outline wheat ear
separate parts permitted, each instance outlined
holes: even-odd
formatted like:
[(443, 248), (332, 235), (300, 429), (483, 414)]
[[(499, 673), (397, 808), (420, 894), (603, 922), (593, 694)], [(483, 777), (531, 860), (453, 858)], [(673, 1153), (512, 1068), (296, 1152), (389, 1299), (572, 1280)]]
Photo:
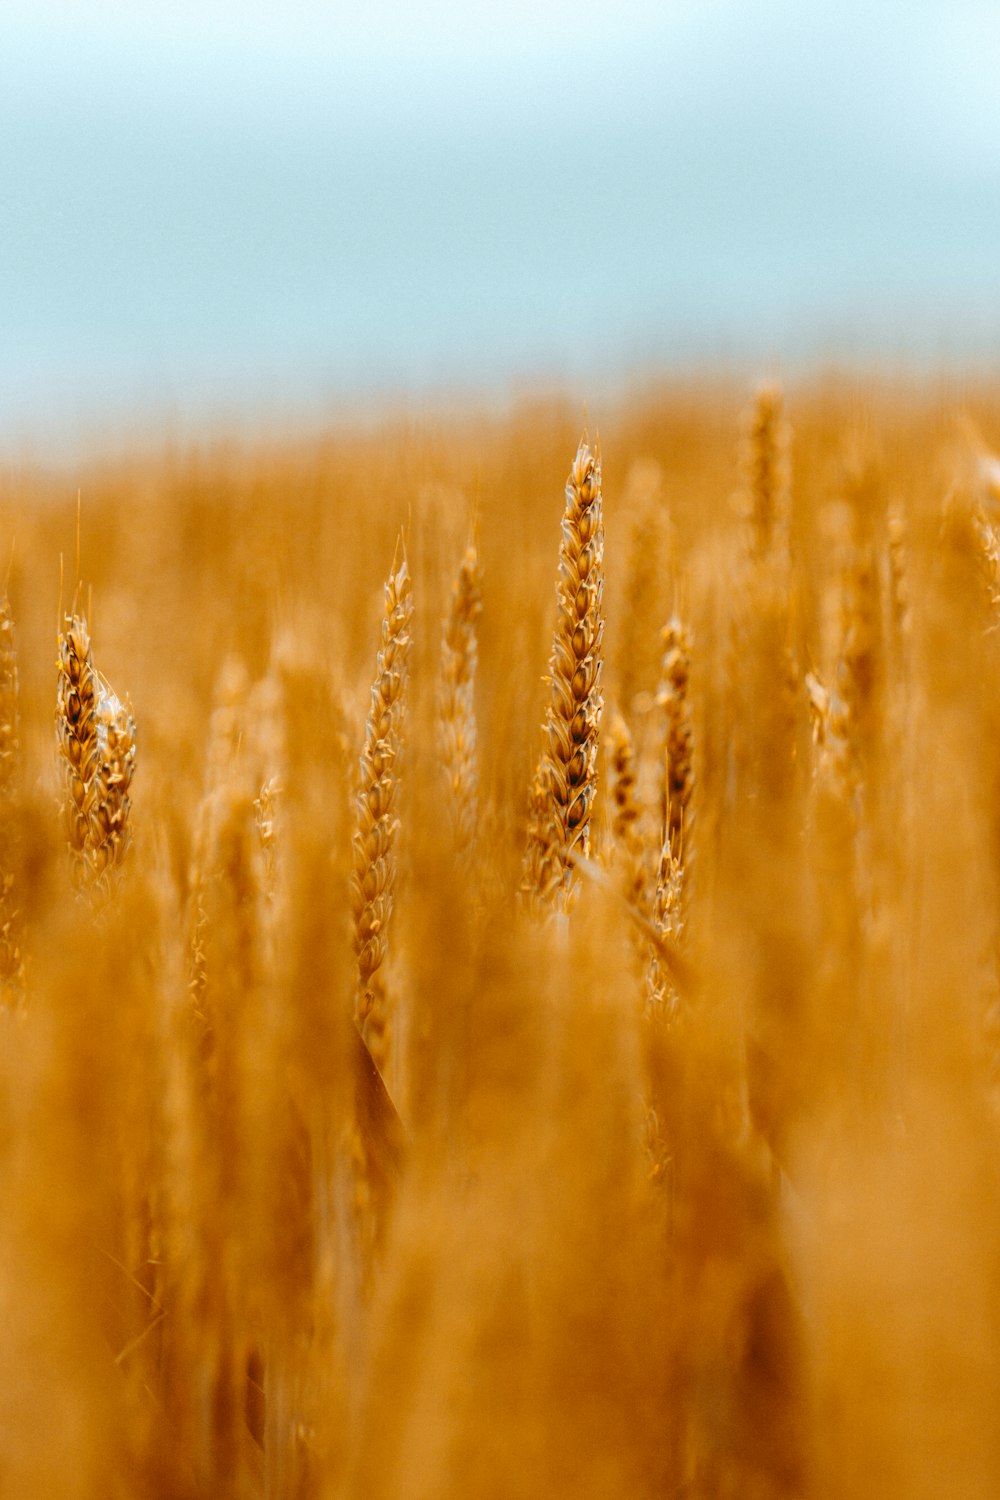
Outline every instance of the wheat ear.
[(85, 617), (74, 614), (66, 618), (65, 627), (58, 640), (57, 737), (64, 770), (64, 823), (77, 881), (82, 884), (86, 877), (95, 781), (99, 758), (97, 710), (100, 684), (93, 663), (89, 632)]
[(688, 695), (691, 649), (690, 629), (674, 615), (662, 631), (663, 651), (660, 688), (657, 701), (665, 716), (664, 842), (678, 855), (682, 828), (689, 833), (691, 822), (691, 797), (694, 784), (693, 731)]
[(476, 833), (478, 785), (477, 734), (474, 699), (477, 665), (477, 638), (476, 625), (481, 609), (480, 571), (477, 549), (471, 542), (457, 572), (443, 629), (437, 723), (439, 752), (448, 787), (448, 804), (458, 851), (463, 854), (471, 848)]
[(678, 1003), (677, 990), (668, 966), (664, 961), (662, 942), (678, 948), (683, 938), (686, 916), (687, 881), (682, 847), (679, 841), (676, 850), (672, 848), (669, 839), (665, 839), (661, 852), (653, 910), (653, 927), (662, 944), (649, 943), (646, 977), (646, 991), (649, 1002), (655, 1007), (667, 1004), (672, 1012)]
[(379, 1066), (383, 1065), (388, 1042), (386, 1004), (381, 972), (388, 950), (388, 935), (397, 870), (396, 841), (398, 822), (394, 811), (403, 725), (413, 603), (409, 571), (405, 555), (399, 569), (390, 574), (385, 586), (385, 610), (360, 763), (352, 851), (352, 898), (357, 977), (356, 1014)]
[(603, 704), (601, 681), (603, 623), (603, 525), (600, 457), (589, 448), (584, 434), (566, 484), (558, 579), (558, 617), (549, 669), (551, 695), (546, 715), (543, 749), (532, 787), (528, 841), (522, 889), (529, 898), (568, 909), (574, 888), (574, 857), (589, 857), (591, 815), (596, 786), (598, 736)]
[(135, 764), (136, 730), (130, 708), (122, 702), (95, 668), (86, 617), (76, 614), (68, 616), (58, 642), (56, 736), (63, 761), (65, 787), (64, 820), (78, 884), (108, 889), (112, 871), (122, 863), (130, 844), (129, 817), (130, 801), (129, 791)]
[[(687, 625), (675, 614), (662, 631), (663, 651), (660, 688), (657, 701), (665, 716), (662, 841), (653, 908), (653, 923), (658, 934), (676, 944), (683, 935), (688, 882), (689, 832), (693, 819), (692, 793), (694, 788), (693, 728), (688, 695), (691, 653), (691, 636)], [(677, 1002), (670, 977), (655, 946), (650, 945), (647, 975), (647, 996), (654, 1005)]]

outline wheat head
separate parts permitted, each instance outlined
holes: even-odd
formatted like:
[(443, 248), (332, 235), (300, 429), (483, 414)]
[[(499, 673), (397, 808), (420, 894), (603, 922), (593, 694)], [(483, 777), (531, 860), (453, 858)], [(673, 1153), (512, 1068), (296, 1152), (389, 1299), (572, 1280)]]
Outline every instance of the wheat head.
[(549, 668), (550, 700), (546, 714), (543, 749), (532, 787), (528, 841), (522, 888), (529, 900), (540, 900), (566, 910), (573, 899), (575, 858), (589, 856), (591, 817), (596, 788), (598, 738), (602, 712), (603, 568), (604, 538), (600, 455), (592, 451), (583, 435), (566, 484), (557, 588), (558, 616)]
[(354, 946), (357, 962), (356, 1014), (378, 1064), (384, 1062), (388, 1019), (381, 970), (388, 952), (388, 933), (397, 873), (396, 836), (399, 827), (395, 806), (411, 636), (413, 604), (409, 569), (404, 555), (401, 566), (389, 576), (385, 586), (385, 608), (361, 756), (355, 806), (355, 827), (352, 842), (352, 894)]

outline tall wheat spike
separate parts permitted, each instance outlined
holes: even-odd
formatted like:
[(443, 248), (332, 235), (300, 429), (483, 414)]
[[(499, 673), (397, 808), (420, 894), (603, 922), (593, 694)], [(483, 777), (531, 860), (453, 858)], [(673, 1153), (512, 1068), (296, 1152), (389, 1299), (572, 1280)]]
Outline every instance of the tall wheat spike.
[(543, 749), (532, 787), (527, 848), (522, 889), (529, 900), (539, 900), (567, 911), (574, 894), (574, 858), (589, 856), (592, 807), (596, 788), (598, 737), (603, 705), (601, 688), (603, 621), (603, 554), (604, 538), (600, 455), (591, 451), (584, 433), (567, 480), (557, 587), (558, 617), (549, 668), (550, 700), (546, 714)]
[(463, 854), (470, 849), (475, 837), (477, 822), (478, 773), (475, 691), (477, 664), (476, 624), (482, 608), (478, 552), (474, 543), (469, 544), (453, 585), (449, 610), (444, 623), (438, 701), (438, 748), (448, 787), (448, 804), (458, 851)]
[(356, 1015), (377, 1064), (384, 1065), (388, 1047), (388, 1013), (382, 968), (388, 952), (388, 933), (397, 874), (396, 835), (399, 827), (395, 806), (406, 694), (413, 605), (410, 575), (405, 555), (398, 569), (390, 574), (385, 586), (385, 609), (360, 762), (352, 851), (353, 866), (351, 883), (357, 978)]

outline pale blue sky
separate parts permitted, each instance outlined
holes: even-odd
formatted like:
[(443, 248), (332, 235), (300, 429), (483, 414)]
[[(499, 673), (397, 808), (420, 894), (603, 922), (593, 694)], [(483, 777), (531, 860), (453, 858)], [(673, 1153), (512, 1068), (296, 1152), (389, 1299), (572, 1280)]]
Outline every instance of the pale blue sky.
[(499, 389), (518, 377), (555, 378), (582, 396), (643, 368), (724, 362), (796, 367), (828, 357), (994, 362), (1000, 342), (1000, 5), (994, 0), (822, 5), (721, 0), (682, 4), (524, 3), (474, 8), (458, 3), (171, 3), (138, 5), (0, 2), (0, 433), (79, 426), (100, 413), (163, 412), (181, 416), (320, 403), (334, 394), (419, 391), (443, 385)]

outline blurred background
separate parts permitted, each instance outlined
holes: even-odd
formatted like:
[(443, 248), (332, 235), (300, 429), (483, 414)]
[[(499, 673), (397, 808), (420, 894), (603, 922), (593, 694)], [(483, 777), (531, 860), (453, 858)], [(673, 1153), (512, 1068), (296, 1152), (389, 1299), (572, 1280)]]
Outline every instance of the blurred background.
[(168, 0), (156, 6), (4, 0), (0, 52), (0, 442), (75, 443), (105, 422), (141, 421), (194, 426), (262, 417), (303, 420), (405, 398), (494, 399), (526, 386), (558, 386), (582, 400), (652, 372), (699, 369), (798, 371), (833, 361), (915, 369), (995, 365), (1000, 333), (1000, 7), (993, 0), (809, 3), (624, 0), (470, 6), (466, 0), (368, 0), (361, 5)]

